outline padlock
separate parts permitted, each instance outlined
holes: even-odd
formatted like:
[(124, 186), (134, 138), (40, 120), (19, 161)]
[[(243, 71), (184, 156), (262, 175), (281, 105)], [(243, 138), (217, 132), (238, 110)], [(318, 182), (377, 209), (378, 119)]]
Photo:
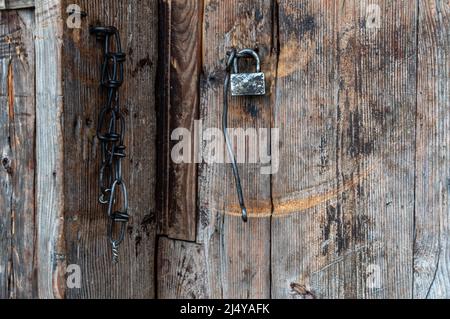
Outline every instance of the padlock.
[[(248, 49), (244, 49), (237, 54), (234, 60), (233, 68), (233, 72), (231, 75), (231, 92), (232, 96), (258, 96), (265, 95), (266, 91), (265, 75), (261, 72), (260, 59), (258, 55), (254, 50)], [(240, 57), (252, 57), (256, 62), (256, 73), (239, 73), (239, 69), (238, 65), (239, 59)]]

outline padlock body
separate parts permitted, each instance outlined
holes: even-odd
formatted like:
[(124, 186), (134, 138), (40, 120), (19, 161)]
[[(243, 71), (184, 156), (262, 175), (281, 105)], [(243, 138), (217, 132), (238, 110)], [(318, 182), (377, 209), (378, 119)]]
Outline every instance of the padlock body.
[(231, 92), (232, 96), (258, 96), (265, 95), (266, 89), (265, 77), (264, 73), (237, 73), (235, 74), (231, 74)]

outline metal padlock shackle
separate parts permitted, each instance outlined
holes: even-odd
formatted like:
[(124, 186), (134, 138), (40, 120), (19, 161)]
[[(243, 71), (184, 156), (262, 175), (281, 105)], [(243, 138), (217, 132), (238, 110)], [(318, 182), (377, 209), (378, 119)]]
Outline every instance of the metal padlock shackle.
[(254, 59), (256, 62), (256, 73), (260, 73), (261, 71), (261, 63), (259, 55), (253, 50), (251, 49), (243, 49), (237, 53), (234, 59), (233, 66), (233, 71), (235, 74), (239, 73), (239, 68), (238, 63), (240, 58), (250, 57)]

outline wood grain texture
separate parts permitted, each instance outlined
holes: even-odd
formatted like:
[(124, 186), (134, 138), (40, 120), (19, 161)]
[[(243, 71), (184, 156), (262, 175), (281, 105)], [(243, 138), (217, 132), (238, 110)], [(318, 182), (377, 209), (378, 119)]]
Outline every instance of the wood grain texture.
[[(36, 10), (0, 12), (0, 298), (280, 298), (450, 298), (449, 263), (449, 133), (449, 24), (450, 2), (446, 0), (346, 0), (226, 0), (160, 0), (142, 0), (36, 0)], [(241, 221), (231, 169), (227, 164), (200, 164), (198, 177), (194, 165), (175, 165), (170, 158), (172, 129), (182, 126), (193, 131), (193, 121), (198, 114), (203, 121), (203, 136), (208, 128), (221, 128), (225, 53), (230, 47), (258, 49), (268, 81), (268, 95), (263, 98), (231, 98), (229, 127), (281, 129), (280, 153), (280, 171), (273, 176), (260, 174), (261, 164), (239, 165), (251, 219), (247, 225)], [(127, 56), (125, 85), (120, 92), (127, 115), (129, 156), (124, 173), (128, 181), (132, 217), (121, 253), (121, 264), (113, 267), (106, 235), (107, 216), (97, 203), (99, 152), (95, 136), (96, 118), (105, 96), (98, 87), (102, 48), (88, 32), (89, 24), (115, 25), (120, 29)], [(65, 28), (66, 6), (75, 2), (90, 15), (79, 30)], [(67, 289), (64, 276), (67, 264), (81, 265), (82, 289)], [(163, 187), (159, 228), (162, 235), (156, 243), (157, 221), (155, 191), (157, 168)], [(155, 97), (159, 99), (160, 143), (157, 148)], [(157, 73), (157, 20), (160, 26), (159, 71)], [(164, 149), (163, 163), (156, 166), (156, 150)], [(158, 96), (155, 91), (156, 78), (162, 82)]]
[(13, 9), (27, 9), (34, 8), (35, 4), (35, 0), (0, 0), (0, 9), (12, 10)]
[(434, 299), (439, 298), (446, 299), (450, 298), (450, 266), (449, 262), (450, 252), (450, 209), (449, 205), (450, 183), (449, 169), (450, 155), (449, 151), (450, 137), (449, 133), (450, 117), (449, 113), (450, 105), (450, 81), (449, 77), (450, 63), (450, 1), (419, 1), (418, 66), (417, 111), (417, 121), (416, 174), (417, 178), (416, 197), (416, 215), (414, 253), (414, 297), (419, 299), (428, 298)]
[[(412, 251), (414, 216), (414, 171), (416, 55), (416, 1), (313, 1), (280, 1), (280, 55), (275, 116), (275, 127), (282, 127), (280, 172), (273, 179), (274, 212), (272, 240), (273, 298), (412, 298)], [(380, 22), (372, 18), (373, 5), (377, 5), (380, 11)]]
[(35, 164), (34, 152), (35, 130), (35, 94), (34, 79), (35, 75), (34, 42), (34, 13), (30, 10), (13, 11), (0, 11), (0, 154), (1, 165), (0, 170), (0, 298), (33, 298), (37, 296), (36, 286), (37, 282), (34, 275), (35, 223), (35, 193), (34, 186)]
[[(198, 242), (204, 245), (207, 262), (208, 297), (217, 298), (270, 298), (270, 218), (257, 218), (259, 214), (270, 216), (271, 208), (270, 176), (261, 174), (262, 164), (251, 164), (239, 165), (241, 179), (250, 217), (249, 223), (243, 224), (241, 217), (231, 167), (226, 164), (208, 164), (204, 163), (200, 166), (199, 179), (199, 230)], [(274, 78), (273, 51), (273, 1), (205, 1), (204, 8), (203, 49), (203, 70), (200, 88), (201, 92), (200, 116), (203, 122), (203, 135), (208, 128), (222, 128), (221, 121), (223, 102), (223, 85), (225, 74), (226, 52), (231, 48), (257, 48), (262, 61), (262, 68), (266, 74), (268, 93), (265, 97), (237, 98), (230, 98), (229, 121), (229, 128), (271, 128), (271, 107), (274, 96), (272, 88)], [(201, 151), (206, 154), (206, 146)]]
[(35, 10), (36, 32), (35, 43), (36, 65), (36, 195), (37, 247), (35, 252), (38, 283), (38, 294), (40, 298), (63, 298), (65, 289), (65, 272), (63, 226), (63, 216), (64, 196), (63, 189), (64, 169), (63, 160), (64, 156), (63, 133), (64, 129), (62, 119), (63, 110), (62, 69), (62, 47), (63, 27), (61, 2), (57, 0), (37, 1)]
[(159, 299), (203, 299), (208, 297), (207, 278), (206, 268), (207, 269), (205, 254), (203, 246), (195, 243), (183, 242), (161, 237), (158, 244), (158, 263), (157, 268), (159, 272), (158, 279), (158, 290), (157, 295)]
[[(257, 214), (271, 215), (270, 185), (270, 176), (260, 174), (261, 164), (244, 165), (240, 167), (244, 190), (251, 218), (248, 224), (243, 224), (239, 212), (233, 177), (228, 164), (208, 164), (202, 163), (200, 167), (198, 182), (199, 214), (197, 241), (200, 247), (196, 254), (205, 259), (204, 263), (197, 262), (193, 268), (191, 263), (178, 261), (190, 260), (192, 247), (172, 256), (167, 252), (170, 245), (187, 245), (180, 243), (171, 243), (164, 239), (159, 257), (163, 259), (164, 270), (158, 267), (160, 273), (165, 273), (162, 282), (158, 287), (158, 297), (173, 298), (180, 296), (180, 288), (185, 277), (197, 276), (203, 278), (187, 290), (192, 296), (208, 298), (266, 298), (270, 296), (270, 218), (263, 219), (255, 218)], [(221, 128), (221, 124), (225, 54), (231, 47), (242, 48), (250, 47), (258, 49), (263, 61), (263, 68), (267, 73), (269, 89), (273, 82), (272, 30), (273, 22), (273, 5), (271, 1), (205, 1), (203, 9), (202, 50), (202, 70), (200, 86), (200, 117), (203, 127), (202, 138), (208, 128)], [(270, 128), (272, 95), (263, 98), (235, 99), (230, 103), (230, 127), (249, 128)], [(201, 153), (206, 154), (205, 146), (203, 142)], [(187, 296), (183, 290), (181, 295)]]
[(195, 241), (196, 237), (197, 194), (196, 190), (197, 170), (197, 165), (194, 160), (194, 135), (190, 139), (191, 148), (190, 161), (179, 163), (174, 162), (172, 156), (172, 149), (180, 140), (172, 140), (172, 131), (182, 128), (194, 132), (194, 121), (198, 119), (199, 90), (201, 35), (202, 1), (180, 0), (165, 0), (160, 2), (161, 29), (160, 34), (160, 74), (164, 74), (164, 81), (159, 82), (159, 95), (158, 116), (161, 127), (159, 135), (160, 141), (160, 149), (158, 189), (161, 193), (159, 198), (160, 209), (160, 233), (175, 239), (190, 241)]
[[(89, 16), (80, 29), (65, 29), (64, 50), (64, 86), (65, 102), (64, 111), (65, 177), (64, 181), (65, 195), (65, 234), (67, 246), (67, 263), (80, 265), (82, 272), (82, 289), (69, 289), (66, 298), (154, 298), (154, 261), (156, 228), (155, 207), (155, 141), (156, 131), (155, 108), (155, 80), (157, 56), (157, 2), (152, 0), (143, 1), (131, 0), (124, 1), (80, 0), (66, 3), (77, 3)], [(110, 244), (106, 236), (108, 219), (105, 209), (98, 204), (99, 145), (96, 136), (97, 115), (105, 100), (105, 96), (99, 85), (102, 59), (102, 46), (88, 31), (88, 24), (113, 25), (120, 29), (123, 49), (127, 55), (125, 66), (125, 82), (120, 90), (122, 107), (126, 115), (127, 134), (126, 141), (128, 158), (124, 162), (124, 177), (128, 188), (131, 219), (127, 230), (126, 239), (120, 248), (120, 263), (113, 266)]]

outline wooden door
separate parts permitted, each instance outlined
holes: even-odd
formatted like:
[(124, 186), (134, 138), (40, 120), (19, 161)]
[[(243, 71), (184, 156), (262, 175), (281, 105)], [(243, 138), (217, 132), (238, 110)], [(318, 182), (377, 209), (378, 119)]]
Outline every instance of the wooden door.
[[(35, 0), (35, 7), (0, 11), (0, 298), (450, 298), (449, 264), (450, 124), (449, 0), (398, 0), (123, 0)], [(88, 29), (93, 24), (118, 26), (128, 58), (122, 95), (126, 111), (128, 156), (124, 170), (129, 182), (131, 220), (118, 265), (112, 265), (106, 233), (107, 215), (97, 203), (99, 154), (94, 123), (103, 99), (98, 83), (101, 49)], [(205, 137), (207, 128), (221, 128), (226, 52), (233, 47), (257, 49), (268, 84), (265, 97), (230, 98), (229, 127), (278, 130), (279, 137), (268, 133), (275, 171), (271, 176), (260, 173), (266, 162), (239, 165), (250, 221), (242, 223), (231, 168), (226, 164), (191, 163), (175, 164), (170, 154), (177, 142), (171, 135), (178, 127), (200, 132), (192, 139)], [(88, 14), (79, 28), (71, 28), (66, 22), (69, 5), (75, 4)], [(80, 289), (67, 286), (67, 270), (78, 265), (82, 278)], [(0, 1), (0, 6), (33, 1)], [(198, 143), (201, 152), (206, 152), (205, 143)]]
[[(164, 43), (170, 64), (166, 69), (169, 79), (163, 92), (172, 97), (162, 104), (169, 113), (165, 128), (166, 137), (180, 124), (193, 126), (192, 105), (197, 105), (204, 127), (221, 127), (225, 54), (230, 48), (257, 48), (267, 77), (268, 94), (264, 97), (234, 99), (230, 107), (230, 127), (279, 128), (280, 142), (271, 146), (279, 149), (279, 171), (271, 176), (260, 175), (261, 164), (240, 165), (241, 175), (251, 217), (248, 225), (241, 222), (230, 166), (201, 163), (195, 176), (190, 166), (174, 166), (178, 173), (166, 175), (164, 194), (174, 202), (190, 203), (168, 209), (167, 225), (183, 224), (184, 228), (163, 228), (158, 247), (158, 298), (403, 298), (448, 297), (450, 289), (446, 260), (448, 256), (448, 189), (449, 55), (449, 1), (330, 1), (276, 0), (190, 1), (162, 0), (166, 18)], [(179, 90), (197, 78), (195, 60), (200, 62), (197, 90)], [(195, 198), (198, 206), (195, 223), (191, 211)], [(167, 138), (163, 143), (170, 151), (171, 141)], [(197, 188), (196, 196), (184, 190)], [(191, 101), (177, 104), (170, 101)], [(185, 65), (179, 61), (193, 61)]]

